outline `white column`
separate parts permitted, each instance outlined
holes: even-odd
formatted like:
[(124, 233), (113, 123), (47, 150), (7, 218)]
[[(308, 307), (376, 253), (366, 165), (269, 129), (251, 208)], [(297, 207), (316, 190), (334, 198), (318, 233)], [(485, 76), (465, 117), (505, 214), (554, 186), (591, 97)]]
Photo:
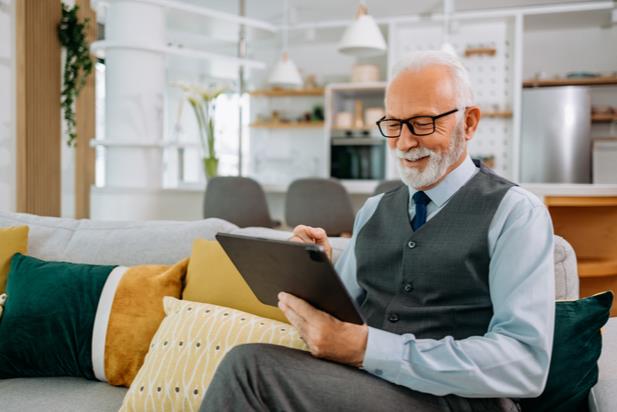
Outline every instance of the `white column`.
[[(106, 50), (106, 102), (105, 139), (113, 142), (140, 143), (146, 144), (159, 143), (163, 141), (164, 123), (165, 57), (162, 53), (147, 50), (148, 47), (163, 47), (166, 41), (165, 12), (161, 6), (130, 0), (111, 0), (106, 20), (106, 41), (120, 46), (112, 46)], [(158, 188), (162, 186), (162, 149), (158, 147), (108, 147), (106, 153), (106, 184), (111, 187)]]

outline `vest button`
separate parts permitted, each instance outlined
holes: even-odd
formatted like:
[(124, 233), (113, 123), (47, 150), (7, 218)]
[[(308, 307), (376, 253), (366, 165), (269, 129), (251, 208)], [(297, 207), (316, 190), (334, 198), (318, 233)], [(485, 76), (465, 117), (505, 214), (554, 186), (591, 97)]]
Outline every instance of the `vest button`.
[(412, 291), (414, 289), (412, 283), (406, 283), (403, 288), (404, 291), (408, 293)]
[(413, 241), (409, 241), (407, 244), (408, 248), (412, 249), (416, 247), (416, 243)]
[(399, 319), (399, 315), (396, 313), (391, 313), (388, 319), (390, 322), (394, 323), (398, 321)]

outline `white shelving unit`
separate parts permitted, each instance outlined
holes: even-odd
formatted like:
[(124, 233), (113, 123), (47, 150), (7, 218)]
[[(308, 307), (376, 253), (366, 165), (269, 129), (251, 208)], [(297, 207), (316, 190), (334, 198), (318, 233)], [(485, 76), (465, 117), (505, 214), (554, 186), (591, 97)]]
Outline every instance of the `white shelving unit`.
[[(383, 109), (386, 82), (378, 82), (352, 83), (337, 83), (328, 85), (326, 89), (326, 123), (325, 127), (329, 148), (329, 172), (331, 176), (341, 179), (373, 181), (377, 181), (385, 179), (387, 175), (386, 171), (387, 153), (385, 138), (380, 135), (375, 124), (365, 118), (368, 109)], [(336, 119), (342, 113), (346, 113), (347, 118), (351, 118), (352, 124), (341, 128)]]
[[(301, 89), (299, 90), (264, 90), (251, 93), (249, 140), (249, 175), (265, 185), (273, 187), (287, 186), (293, 180), (304, 177), (327, 177), (327, 146), (324, 136), (324, 122), (316, 119), (302, 120), (304, 113), (313, 113), (315, 106), (320, 106), (323, 114), (324, 96), (324, 89)], [(271, 120), (275, 113), (278, 120)]]

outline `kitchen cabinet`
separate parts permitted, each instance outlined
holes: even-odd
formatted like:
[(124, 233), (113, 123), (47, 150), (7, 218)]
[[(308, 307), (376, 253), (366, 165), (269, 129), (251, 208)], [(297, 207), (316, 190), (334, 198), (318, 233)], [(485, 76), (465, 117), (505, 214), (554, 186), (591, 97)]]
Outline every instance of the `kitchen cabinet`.
[[(576, 253), (581, 296), (589, 296), (605, 290), (617, 291), (617, 196), (546, 196), (544, 199), (552, 218), (556, 234), (565, 238), (573, 247)], [(611, 316), (617, 316), (617, 304), (611, 309)]]

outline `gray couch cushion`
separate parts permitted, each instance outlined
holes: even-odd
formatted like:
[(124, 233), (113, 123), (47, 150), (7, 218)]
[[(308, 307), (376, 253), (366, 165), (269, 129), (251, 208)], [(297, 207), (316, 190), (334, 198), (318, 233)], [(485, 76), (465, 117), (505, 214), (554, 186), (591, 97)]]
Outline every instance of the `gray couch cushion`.
[(573, 248), (566, 240), (559, 236), (555, 236), (555, 250), (554, 254), (555, 276), (555, 292), (557, 300), (566, 300), (577, 299), (579, 296), (579, 280), (577, 272), (577, 267), (576, 256)]
[(231, 232), (238, 227), (221, 219), (210, 219), (183, 222), (169, 221), (125, 222), (113, 222), (69, 219), (0, 212), (0, 227), (5, 226), (28, 225), (30, 229), (29, 240), (29, 255), (46, 260), (61, 260), (80, 263), (129, 265), (146, 264), (170, 264), (189, 256), (193, 240), (197, 238), (213, 239), (217, 232)]
[(55, 377), (53, 378), (25, 378), (0, 380), (0, 410), (8, 412), (37, 412), (41, 411), (52, 412), (81, 412), (85, 411), (116, 412), (120, 408), (127, 389), (112, 386), (106, 383), (91, 381), (80, 378)]
[(617, 410), (617, 318), (610, 318), (608, 322), (603, 329), (603, 348), (601, 356), (598, 362), (599, 368), (599, 382), (592, 388), (589, 400), (590, 408), (590, 412), (612, 412)]

